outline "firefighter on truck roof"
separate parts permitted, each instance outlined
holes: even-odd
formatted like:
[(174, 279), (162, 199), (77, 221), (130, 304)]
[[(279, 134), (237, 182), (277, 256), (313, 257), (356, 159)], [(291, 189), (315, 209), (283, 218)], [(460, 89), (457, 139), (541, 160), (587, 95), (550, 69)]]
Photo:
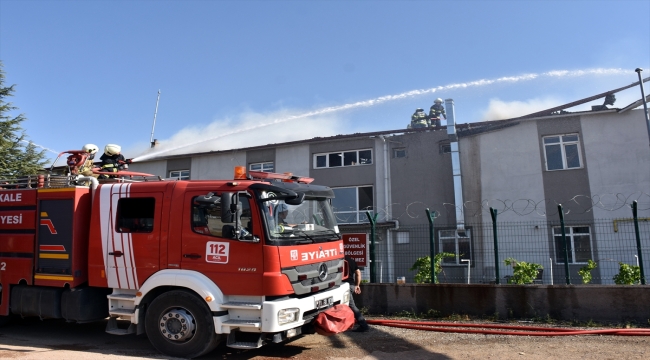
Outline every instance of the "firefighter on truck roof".
[(86, 176), (93, 176), (97, 177), (97, 175), (94, 175), (92, 170), (94, 166), (94, 156), (98, 151), (98, 147), (94, 144), (85, 144), (81, 149), (89, 154), (86, 160), (82, 165), (79, 170), (79, 174)]
[[(100, 157), (101, 163), (101, 172), (117, 172), (121, 170), (126, 170), (131, 162), (131, 159), (125, 159), (121, 152), (121, 146), (114, 144), (107, 144), (104, 150), (104, 154)], [(108, 178), (108, 175), (103, 175), (102, 178)]]

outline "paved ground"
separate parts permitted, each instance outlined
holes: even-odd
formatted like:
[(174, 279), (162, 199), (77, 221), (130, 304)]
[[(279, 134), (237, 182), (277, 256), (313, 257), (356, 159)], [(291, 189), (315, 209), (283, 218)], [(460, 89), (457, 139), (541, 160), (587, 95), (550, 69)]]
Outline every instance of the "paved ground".
[[(580, 359), (650, 359), (650, 337), (632, 336), (524, 337), (469, 334), (441, 333), (374, 326), (366, 333), (348, 332), (331, 337), (308, 335), (285, 344), (271, 344), (255, 350), (241, 351), (222, 346), (201, 359), (249, 359), (253, 360), (274, 359), (329, 359), (333, 360), (354, 359), (391, 359), (412, 360), (435, 359), (537, 359), (559, 358)], [(146, 337), (108, 335), (104, 331), (106, 322), (83, 324), (71, 324), (60, 321), (41, 321), (33, 318), (12, 323), (0, 329), (0, 359), (73, 359), (77, 360), (94, 359), (168, 359), (153, 348)]]

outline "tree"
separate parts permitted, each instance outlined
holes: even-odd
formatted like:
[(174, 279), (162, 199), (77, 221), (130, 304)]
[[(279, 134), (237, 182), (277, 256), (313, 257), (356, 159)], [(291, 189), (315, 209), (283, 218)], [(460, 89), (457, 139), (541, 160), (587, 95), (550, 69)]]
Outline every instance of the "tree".
[(3, 68), (3, 64), (0, 60), (0, 178), (8, 179), (12, 179), (22, 175), (35, 175), (46, 165), (44, 151), (37, 151), (35, 145), (31, 142), (27, 142), (25, 132), (21, 127), (21, 123), (26, 119), (24, 115), (20, 114), (14, 117), (10, 112), (17, 109), (11, 102), (5, 102), (5, 98), (13, 95), (15, 85), (4, 87), (5, 75)]

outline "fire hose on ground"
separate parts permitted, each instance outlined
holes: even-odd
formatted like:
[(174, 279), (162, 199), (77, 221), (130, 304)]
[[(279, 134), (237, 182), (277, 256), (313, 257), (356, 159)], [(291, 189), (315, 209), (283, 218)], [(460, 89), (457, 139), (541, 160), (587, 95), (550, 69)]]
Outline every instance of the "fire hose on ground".
[(468, 324), (444, 322), (433, 322), (390, 320), (367, 320), (367, 324), (395, 327), (399, 328), (441, 332), (466, 333), (475, 334), (498, 335), (533, 336), (605, 335), (630, 336), (650, 336), (650, 329), (645, 328), (625, 329), (619, 329), (577, 330), (564, 328), (548, 327), (506, 325), (490, 324)]

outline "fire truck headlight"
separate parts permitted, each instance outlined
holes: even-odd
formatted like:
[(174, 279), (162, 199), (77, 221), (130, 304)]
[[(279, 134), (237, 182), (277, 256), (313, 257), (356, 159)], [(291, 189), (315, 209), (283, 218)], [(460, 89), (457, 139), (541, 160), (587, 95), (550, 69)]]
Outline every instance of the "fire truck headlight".
[(343, 297), (342, 302), (346, 304), (350, 303), (349, 302), (350, 297), (350, 293), (351, 292), (347, 291), (343, 294)]
[(299, 308), (291, 308), (287, 309), (283, 309), (278, 312), (278, 321), (279, 325), (281, 325), (293, 322), (298, 321), (299, 312)]

